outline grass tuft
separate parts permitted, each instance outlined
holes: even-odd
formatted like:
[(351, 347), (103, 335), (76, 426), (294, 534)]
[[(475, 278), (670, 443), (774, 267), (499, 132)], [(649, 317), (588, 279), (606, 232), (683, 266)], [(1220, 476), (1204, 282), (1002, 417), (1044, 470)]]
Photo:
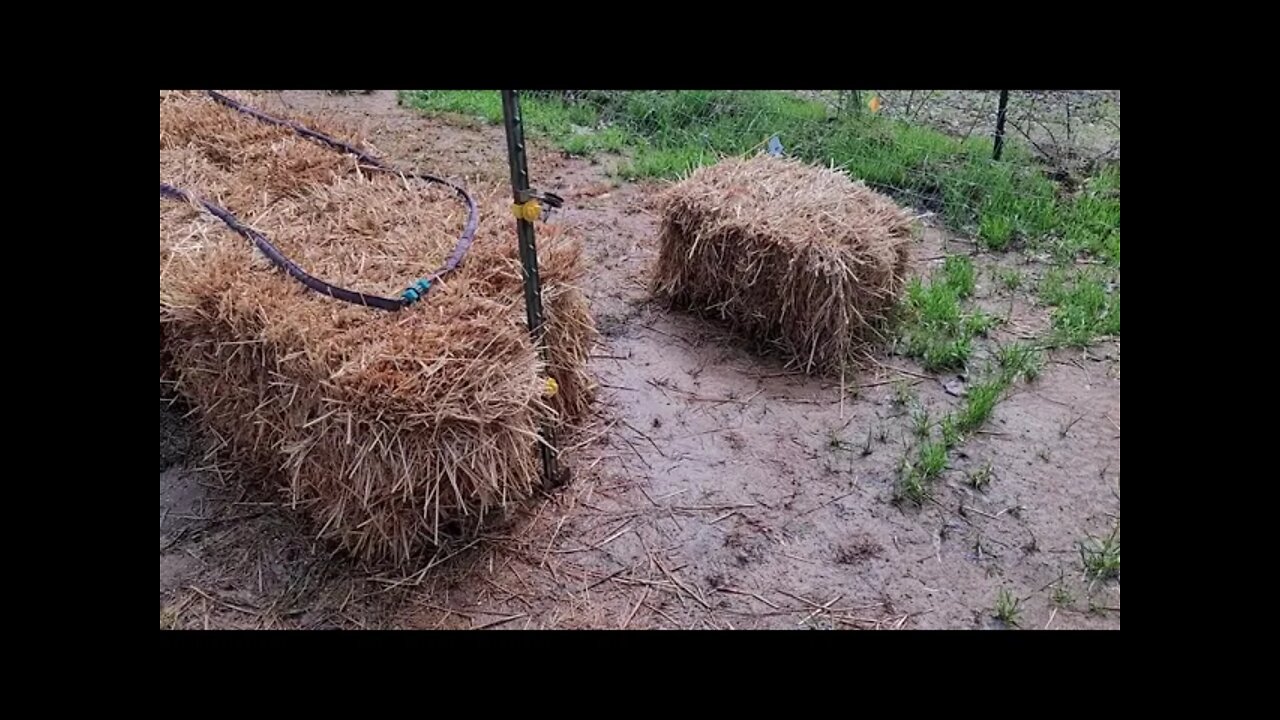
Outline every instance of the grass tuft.
[(956, 425), (960, 432), (967, 434), (977, 430), (989, 419), (1002, 393), (1009, 384), (1001, 376), (997, 375), (970, 386), (965, 397), (965, 401), (955, 420)]
[(1009, 627), (1020, 627), (1021, 601), (1007, 589), (1002, 588), (998, 593), (994, 610), (992, 615)]
[(1020, 343), (1013, 343), (1000, 347), (997, 352), (997, 358), (1001, 371), (1001, 375), (1005, 382), (1011, 382), (1020, 376), (1028, 382), (1034, 381), (1041, 373), (1043, 365), (1043, 359), (1040, 352), (1031, 346)]
[(987, 333), (995, 324), (995, 319), (979, 310), (965, 311), (963, 301), (972, 295), (976, 286), (976, 272), (970, 259), (966, 256), (954, 255), (947, 258), (942, 269), (927, 284), (916, 277), (909, 283), (902, 309), (899, 333), (902, 350), (909, 356), (919, 359), (926, 369), (936, 372), (963, 368), (972, 354), (973, 338)]
[(1053, 306), (1051, 342), (1057, 345), (1084, 347), (1103, 337), (1120, 335), (1120, 294), (1118, 273), (1111, 271), (1074, 271), (1058, 268), (1047, 273), (1039, 287), (1040, 298), (1047, 304)]
[(1081, 560), (1087, 576), (1094, 579), (1103, 580), (1120, 577), (1120, 531), (1118, 523), (1105, 538), (1089, 538), (1078, 545)]

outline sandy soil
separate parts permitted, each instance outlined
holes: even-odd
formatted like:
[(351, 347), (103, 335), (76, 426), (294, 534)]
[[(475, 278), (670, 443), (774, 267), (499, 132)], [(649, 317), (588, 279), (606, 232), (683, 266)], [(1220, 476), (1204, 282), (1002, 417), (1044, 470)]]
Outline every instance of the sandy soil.
[[(1016, 386), (983, 432), (961, 447), (931, 501), (922, 508), (896, 505), (890, 497), (911, 420), (894, 402), (896, 387), (906, 382), (936, 414), (956, 404), (954, 377), (932, 377), (903, 357), (885, 357), (842, 398), (837, 382), (805, 379), (747, 351), (741, 342), (715, 324), (667, 311), (646, 293), (648, 266), (655, 254), (657, 219), (650, 206), (653, 187), (610, 181), (607, 163), (566, 158), (551, 148), (537, 147), (530, 165), (536, 187), (565, 196), (568, 208), (551, 221), (576, 225), (586, 238), (589, 270), (583, 284), (604, 337), (591, 362), (603, 385), (594, 429), (570, 440), (565, 459), (573, 471), (574, 483), (521, 510), (474, 542), (441, 549), (406, 578), (373, 574), (312, 540), (307, 527), (262, 482), (220, 474), (178, 408), (161, 407), (160, 594), (162, 628), (1002, 628), (991, 612), (1002, 589), (1021, 599), (1019, 626), (1027, 628), (1120, 628), (1120, 582), (1086, 582), (1076, 544), (1118, 525), (1120, 452), (1119, 342), (1054, 355), (1035, 384)], [(398, 107), (393, 92), (348, 96), (288, 92), (262, 94), (260, 105), (336, 113), (365, 122), (381, 155), (400, 164), (475, 182), (508, 177), (501, 129), (422, 117)], [(1029, 336), (1047, 324), (1047, 312), (1022, 294), (1007, 294), (984, 272), (979, 287), (980, 304), (1010, 319), (994, 337)], [(946, 253), (971, 252), (973, 246), (930, 228), (913, 250), (913, 272), (927, 275)], [(966, 474), (990, 464), (994, 480), (980, 492), (965, 485)], [(977, 255), (983, 268), (1012, 261)], [(1044, 269), (1025, 264), (1028, 276)]]

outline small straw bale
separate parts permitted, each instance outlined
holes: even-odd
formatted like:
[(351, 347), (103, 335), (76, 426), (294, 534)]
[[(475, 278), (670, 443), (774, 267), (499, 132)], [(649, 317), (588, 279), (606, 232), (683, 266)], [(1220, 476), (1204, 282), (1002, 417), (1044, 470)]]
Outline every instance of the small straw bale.
[(860, 361), (894, 307), (903, 286), (912, 221), (910, 215), (887, 198), (841, 172), (776, 157), (762, 156), (748, 159), (730, 159), (697, 170), (663, 194), (660, 250), (653, 288), (674, 306), (721, 318), (764, 348), (778, 352), (789, 364), (809, 373), (837, 372)]
[[(544, 365), (526, 327), (522, 283), (509, 197), (497, 186), (470, 189), (481, 209), (479, 232), (461, 267), (438, 283), (425, 301), (396, 313), (352, 305), (314, 293), (272, 266), (258, 250), (202, 209), (164, 199), (160, 203), (160, 305), (162, 373), (222, 447), (223, 457), (253, 476), (274, 479), (296, 505), (313, 516), (320, 536), (338, 539), (352, 554), (376, 564), (404, 564), (449, 536), (476, 531), (485, 518), (537, 493), (541, 480), (536, 448), (542, 422), (570, 430), (583, 420), (596, 390), (585, 363), (597, 333), (576, 283), (582, 272), (581, 243), (554, 224), (539, 231), (549, 364)], [(452, 190), (389, 174), (368, 174), (341, 154), (193, 95), (173, 92), (161, 100), (161, 180), (214, 200), (260, 231), (310, 273), (345, 287), (392, 297), (439, 266), (453, 249), (467, 212)], [(294, 117), (322, 133), (359, 141), (327, 120)], [(544, 396), (548, 375), (559, 384), (556, 396)]]

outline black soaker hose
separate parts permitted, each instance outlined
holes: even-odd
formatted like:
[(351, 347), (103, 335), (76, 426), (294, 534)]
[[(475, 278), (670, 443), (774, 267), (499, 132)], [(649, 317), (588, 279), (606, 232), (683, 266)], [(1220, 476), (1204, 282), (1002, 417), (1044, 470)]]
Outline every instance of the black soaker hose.
[(426, 277), (410, 285), (398, 299), (362, 293), (335, 286), (309, 274), (288, 258), (262, 234), (240, 222), (232, 213), (214, 203), (162, 182), (160, 186), (160, 197), (198, 204), (220, 219), (236, 233), (249, 240), (278, 267), (312, 290), (350, 303), (392, 311), (398, 311), (425, 298), (433, 284), (460, 264), (473, 241), (478, 225), (478, 211), (474, 201), (462, 186), (432, 175), (402, 173), (358, 148), (291, 121), (271, 116), (214, 91), (207, 91), (208, 96), (220, 104), (268, 124), (287, 128), (302, 136), (354, 157), (368, 169), (415, 178), (449, 187), (455, 191), (467, 206), (468, 219), (451, 255), (441, 267)]

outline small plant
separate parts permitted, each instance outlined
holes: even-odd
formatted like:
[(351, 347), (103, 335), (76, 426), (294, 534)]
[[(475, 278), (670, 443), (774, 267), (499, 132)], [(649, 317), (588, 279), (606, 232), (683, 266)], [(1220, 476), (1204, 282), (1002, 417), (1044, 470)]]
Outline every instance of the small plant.
[(908, 469), (902, 475), (895, 491), (895, 499), (905, 500), (920, 506), (929, 496), (929, 492), (920, 474), (913, 469)]
[(942, 272), (945, 284), (959, 298), (965, 298), (973, 294), (976, 288), (976, 272), (969, 257), (961, 255), (951, 255), (945, 259)]
[(977, 310), (972, 313), (965, 316), (963, 323), (964, 331), (971, 335), (982, 336), (986, 336), (1000, 321), (996, 318), (980, 310)]
[(1070, 591), (1065, 586), (1061, 579), (1054, 589), (1052, 596), (1052, 601), (1061, 608), (1069, 608), (1074, 602), (1074, 598)]
[(915, 392), (905, 380), (899, 379), (893, 383), (893, 391), (892, 402), (895, 407), (900, 408), (904, 408), (911, 404), (916, 398)]
[(1011, 382), (1019, 376), (1029, 382), (1035, 380), (1041, 373), (1043, 361), (1040, 352), (1033, 347), (1020, 343), (1012, 343), (1000, 347), (997, 353), (997, 358), (1001, 371), (1002, 376), (1006, 382)]
[(1041, 279), (1038, 286), (1038, 293), (1041, 300), (1047, 305), (1054, 306), (1064, 301), (1068, 291), (1068, 272), (1062, 268), (1054, 268), (1045, 274)]
[(918, 405), (912, 412), (913, 431), (918, 437), (927, 438), (929, 434), (932, 423), (928, 409), (922, 405)]
[(949, 450), (957, 446), (962, 438), (962, 434), (953, 415), (948, 413), (939, 423), (943, 445)]
[(918, 448), (916, 461), (912, 464), (904, 458), (900, 478), (895, 491), (895, 499), (906, 500), (919, 505), (930, 496), (929, 483), (948, 467), (947, 448), (942, 443), (925, 441)]
[(1081, 559), (1087, 577), (1099, 580), (1106, 580), (1112, 578), (1120, 578), (1120, 531), (1118, 523), (1106, 538), (1098, 538), (1090, 537), (1078, 545)]
[(993, 470), (992, 463), (989, 461), (980, 468), (967, 474), (968, 484), (976, 490), (981, 490), (990, 484), (993, 474)]
[(960, 432), (969, 433), (977, 430), (989, 419), (1006, 385), (999, 376), (971, 385), (965, 398), (965, 404), (959, 412), (956, 422)]
[(947, 449), (942, 443), (934, 442), (925, 442), (920, 447), (918, 457), (917, 469), (925, 480), (930, 480), (941, 474), (948, 467)]
[(969, 337), (946, 339), (935, 336), (930, 337), (913, 336), (912, 343), (921, 343), (916, 346), (919, 351), (911, 351), (912, 355), (919, 358), (926, 369), (937, 372), (949, 369), (962, 368), (967, 362), (972, 352), (972, 343)]
[(1008, 590), (1002, 587), (997, 596), (993, 616), (1009, 627), (1019, 627), (1021, 607), (1021, 601)]
[(997, 278), (1006, 290), (1013, 292), (1018, 290), (1022, 286), (1023, 280), (1022, 274), (1015, 269), (1009, 268), (1000, 270)]

